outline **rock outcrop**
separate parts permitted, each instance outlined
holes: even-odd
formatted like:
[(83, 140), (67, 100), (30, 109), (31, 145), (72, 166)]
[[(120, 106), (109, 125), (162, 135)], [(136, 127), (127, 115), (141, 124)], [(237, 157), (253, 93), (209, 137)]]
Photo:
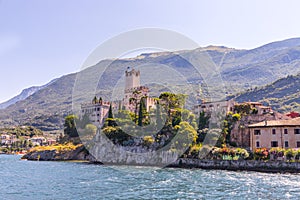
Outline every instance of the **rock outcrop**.
[(35, 151), (31, 151), (26, 154), (21, 158), (24, 159), (31, 160), (48, 161), (57, 161), (76, 160), (85, 160), (87, 161), (91, 159), (91, 157), (87, 150), (86, 150), (84, 146), (80, 146), (75, 149), (76, 150), (62, 151), (53, 150)]

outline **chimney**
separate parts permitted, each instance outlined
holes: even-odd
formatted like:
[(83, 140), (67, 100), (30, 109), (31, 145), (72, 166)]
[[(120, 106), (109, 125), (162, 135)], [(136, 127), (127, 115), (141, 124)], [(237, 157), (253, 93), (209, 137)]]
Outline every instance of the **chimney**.
[(265, 126), (267, 126), (267, 120), (265, 120)]

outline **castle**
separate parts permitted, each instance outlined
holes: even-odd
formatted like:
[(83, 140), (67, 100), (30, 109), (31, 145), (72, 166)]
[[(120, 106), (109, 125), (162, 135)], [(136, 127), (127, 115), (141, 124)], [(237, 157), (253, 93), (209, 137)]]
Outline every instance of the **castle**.
[(81, 104), (81, 117), (87, 115), (91, 123), (98, 127), (102, 127), (108, 115), (109, 109), (111, 105), (114, 110), (120, 108), (125, 108), (125, 110), (128, 110), (133, 113), (138, 112), (136, 109), (142, 99), (148, 113), (155, 105), (155, 100), (149, 96), (149, 88), (145, 86), (140, 86), (140, 71), (132, 68), (132, 70), (129, 66), (125, 72), (125, 80), (124, 97), (122, 100), (111, 102), (103, 101), (102, 98), (97, 99), (96, 97), (89, 103)]

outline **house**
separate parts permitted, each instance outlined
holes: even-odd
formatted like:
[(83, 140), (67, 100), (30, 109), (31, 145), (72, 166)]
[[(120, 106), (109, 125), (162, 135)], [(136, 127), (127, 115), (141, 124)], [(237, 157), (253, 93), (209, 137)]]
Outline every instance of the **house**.
[(47, 144), (47, 141), (45, 137), (33, 137), (29, 140), (32, 142), (33, 146), (37, 146), (35, 145), (41, 146)]
[(194, 106), (194, 111), (193, 111), (198, 117), (201, 112), (203, 112), (208, 113), (213, 111), (215, 108), (215, 110), (219, 109), (225, 111), (225, 113), (232, 112), (234, 108), (235, 102), (232, 98), (231, 100), (218, 101), (214, 102), (206, 102), (204, 100), (201, 104)]
[(47, 145), (52, 145), (57, 143), (58, 142), (54, 139), (48, 138), (47, 141)]
[(94, 101), (94, 100), (89, 103), (87, 103), (81, 104), (81, 117), (84, 117), (82, 116), (87, 115), (89, 119), (89, 121), (95, 125), (96, 126), (102, 126), (104, 123), (106, 117), (107, 117), (110, 105), (110, 102), (108, 102), (102, 101), (101, 97), (98, 101)]
[(300, 118), (293, 118), (295, 119), (283, 120), (275, 120), (265, 121), (249, 125), (248, 129), (250, 136), (250, 150), (254, 150), (257, 148), (270, 148), (274, 147), (289, 148), (300, 148)]
[(5, 145), (8, 146), (12, 144), (17, 141), (16, 135), (14, 135), (2, 134), (0, 137), (1, 141), (1, 145)]
[(278, 112), (274, 111), (273, 111), (271, 107), (262, 105), (262, 103), (256, 102), (242, 102), (244, 103), (239, 103), (235, 104), (234, 112), (235, 111), (236, 112), (238, 108), (244, 105), (248, 105), (248, 108), (250, 108), (250, 112), (246, 115), (242, 116), (241, 120), (236, 122), (233, 127), (231, 131), (231, 141), (235, 143), (236, 145), (241, 147), (248, 148), (250, 147), (250, 133), (248, 129), (248, 125), (254, 124), (265, 121), (276, 120), (280, 121), (281, 120), (286, 120), (290, 119), (290, 118)]

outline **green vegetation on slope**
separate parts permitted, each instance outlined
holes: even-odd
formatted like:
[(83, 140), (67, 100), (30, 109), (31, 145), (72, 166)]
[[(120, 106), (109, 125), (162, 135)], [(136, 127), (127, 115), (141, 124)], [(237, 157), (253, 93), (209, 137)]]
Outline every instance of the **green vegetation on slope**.
[(273, 83), (263, 87), (259, 88), (255, 88), (244, 93), (240, 94), (236, 96), (236, 100), (240, 102), (249, 101), (257, 101), (262, 102), (266, 105), (270, 106), (274, 109), (282, 112), (295, 111), (299, 111), (300, 107), (300, 88), (299, 90), (300, 82), (300, 74), (293, 76), (288, 76), (279, 80), (278, 80)]

